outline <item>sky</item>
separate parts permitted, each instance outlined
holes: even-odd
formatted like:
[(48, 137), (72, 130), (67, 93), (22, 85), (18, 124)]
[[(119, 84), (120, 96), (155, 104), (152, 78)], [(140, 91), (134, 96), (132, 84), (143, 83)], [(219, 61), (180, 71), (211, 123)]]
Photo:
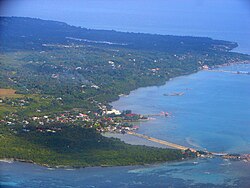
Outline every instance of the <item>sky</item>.
[[(0, 15), (15, 16), (24, 16), (55, 20), (68, 22), (69, 24), (82, 25), (91, 21), (93, 26), (91, 27), (97, 27), (103, 25), (110, 25), (111, 20), (114, 26), (122, 24), (131, 25), (135, 24), (137, 20), (141, 20), (144, 19), (144, 24), (147, 26), (153, 25), (153, 23), (164, 22), (173, 22), (170, 20), (174, 20), (176, 25), (178, 24), (183, 25), (190, 25), (193, 20), (193, 24), (202, 20), (207, 23), (210, 19), (214, 22), (219, 23), (229, 19), (234, 19), (234, 16), (250, 17), (250, 5), (249, 0), (2, 0), (1, 2)], [(88, 23), (87, 26), (91, 26)]]
[(208, 36), (217, 39), (231, 40), (240, 43), (244, 51), (250, 54), (250, 0), (2, 0), (0, 4), (0, 16), (14, 16), (31, 17), (51, 20), (62, 21), (67, 23), (73, 25), (96, 29), (102, 29), (137, 32), (178, 35), (201, 36)]

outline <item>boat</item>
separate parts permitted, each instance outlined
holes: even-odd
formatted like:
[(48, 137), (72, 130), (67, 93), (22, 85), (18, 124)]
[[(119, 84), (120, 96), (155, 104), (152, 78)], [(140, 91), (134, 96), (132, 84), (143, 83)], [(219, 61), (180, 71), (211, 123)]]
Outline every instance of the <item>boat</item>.
[(170, 93), (162, 94), (165, 96), (180, 96), (184, 95), (184, 92), (172, 92), (174, 93)]

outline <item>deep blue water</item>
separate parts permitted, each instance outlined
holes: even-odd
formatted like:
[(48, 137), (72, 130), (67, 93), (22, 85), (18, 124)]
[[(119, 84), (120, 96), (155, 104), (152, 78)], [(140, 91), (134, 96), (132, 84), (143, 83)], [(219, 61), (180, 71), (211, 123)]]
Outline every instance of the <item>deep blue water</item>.
[[(202, 71), (198, 73), (183, 77), (176, 78), (160, 87), (154, 87), (142, 88), (132, 92), (128, 97), (123, 97), (117, 102), (113, 103), (117, 109), (131, 109), (139, 113), (158, 113), (162, 111), (169, 111), (173, 115), (169, 118), (160, 118), (141, 124), (139, 132), (159, 138), (169, 140), (184, 145), (216, 151), (250, 153), (250, 76)], [(97, 29), (111, 29), (125, 31), (180, 35), (205, 36), (238, 42), (240, 46), (235, 50), (250, 54), (250, 4), (248, 0), (179, 0), (171, 1), (159, 0), (155, 1), (145, 0), (104, 0), (77, 0), (73, 3), (65, 0), (59, 2), (46, 0), (28, 1), (29, 0), (18, 1), (14, 0), (9, 3), (3, 3), (0, 11), (0, 15), (37, 17), (44, 19), (63, 21), (73, 25)], [(24, 163), (6, 163), (0, 162), (0, 187), (110, 187), (250, 187), (250, 164), (242, 162), (231, 162), (216, 158), (214, 159), (199, 159), (192, 161), (169, 163), (143, 167), (134, 166), (130, 167), (92, 168), (73, 170), (55, 170)], [(176, 91), (184, 91), (185, 95), (178, 97), (167, 97), (162, 94)], [(225, 67), (222, 69), (243, 70), (250, 70), (249, 64), (239, 66)]]
[[(134, 91), (127, 97), (123, 97), (118, 101), (111, 104), (119, 110), (130, 109), (137, 113), (150, 114), (159, 114), (161, 111), (170, 112), (171, 117), (167, 118), (163, 117), (158, 117), (154, 120), (142, 123), (139, 132), (150, 136), (168, 140), (188, 146), (213, 151), (246, 153), (250, 153), (250, 102), (249, 98), (250, 94), (250, 75), (242, 75), (228, 73), (202, 71), (188, 76), (175, 78), (164, 85), (159, 87), (153, 87), (141, 88)], [(224, 70), (243, 70), (250, 71), (250, 64), (220, 68)], [(184, 92), (184, 96), (164, 96), (165, 93)]]
[(162, 0), (75, 0), (73, 2), (66, 0), (55, 1), (47, 0), (38, 0), (34, 1), (26, 0), (3, 1), (0, 7), (0, 15), (37, 17), (38, 18), (63, 21), (73, 25), (96, 29), (103, 29), (136, 32), (165, 34), (178, 35), (201, 36), (210, 37), (217, 39), (223, 39), (238, 42), (240, 46), (235, 50), (250, 54), (250, 25), (249, 21), (250, 17), (250, 0)]
[[(250, 102), (249, 98), (250, 94), (250, 75), (237, 75), (229, 73), (210, 72), (202, 71), (191, 75), (176, 78), (159, 87), (152, 87), (142, 88), (134, 91), (127, 97), (123, 97), (112, 105), (119, 109), (131, 109), (139, 113), (158, 113), (161, 111), (167, 111), (171, 112), (172, 116), (168, 118), (158, 117), (154, 120), (141, 123), (139, 131), (148, 135), (193, 147), (207, 148), (210, 151), (217, 151), (250, 153)], [(242, 161), (238, 162), (229, 161), (218, 158), (212, 159), (197, 159), (190, 161), (176, 162), (147, 166), (115, 167), (107, 168), (63, 169), (50, 169), (36, 165), (14, 162), (16, 163), (8, 163), (0, 162), (0, 186), (9, 188), (14, 187), (106, 187), (246, 187), (250, 187), (250, 162), (247, 163)], [(250, 64), (246, 65), (240, 65), (222, 68), (225, 70), (245, 70), (250, 71)], [(162, 94), (176, 91), (184, 91), (185, 95), (177, 97), (167, 97)]]

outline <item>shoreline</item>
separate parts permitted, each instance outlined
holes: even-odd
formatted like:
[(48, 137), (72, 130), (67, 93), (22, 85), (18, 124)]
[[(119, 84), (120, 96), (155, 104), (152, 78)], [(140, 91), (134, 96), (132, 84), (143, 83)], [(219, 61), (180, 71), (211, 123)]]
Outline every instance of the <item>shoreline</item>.
[(156, 85), (151, 85), (143, 87), (139, 87), (133, 90), (129, 91), (128, 91), (125, 93), (120, 94), (117, 96), (118, 98), (108, 103), (112, 108), (114, 106), (111, 104), (117, 101), (121, 99), (120, 98), (124, 97), (128, 97), (131, 93), (131, 92), (135, 92), (137, 90), (142, 88), (155, 87), (159, 87), (164, 85), (168, 82), (173, 80), (173, 79), (177, 78), (194, 74), (199, 72), (202, 71), (212, 70), (220, 68), (225, 67), (236, 65), (246, 64), (250, 64), (250, 60), (240, 60), (242, 61), (232, 62), (225, 63), (223, 64), (215, 65), (211, 67), (208, 68), (210, 69), (205, 69), (201, 67), (199, 68), (201, 69), (196, 70), (193, 72), (188, 73), (184, 73), (181, 75), (174, 77), (170, 78), (163, 83), (160, 83)]
[[(157, 165), (165, 163), (173, 163), (187, 161), (197, 159), (200, 157), (195, 157), (193, 158), (183, 158), (179, 160), (174, 160), (162, 162), (158, 162), (141, 164), (134, 164), (128, 165), (130, 164), (124, 165), (108, 165), (90, 166), (92, 165), (86, 166), (71, 166), (63, 165), (51, 166), (47, 164), (42, 164), (34, 162), (30, 160), (19, 159), (11, 158), (0, 158), (0, 163), (7, 163), (11, 164), (17, 162), (26, 164), (30, 164), (46, 168), (51, 169), (57, 169), (72, 170), (90, 168), (103, 168), (120, 167), (130, 167), (134, 166), (143, 167), (148, 166)], [(168, 149), (170, 148), (166, 148), (164, 149)]]
[[(161, 86), (165, 85), (168, 82), (176, 78), (190, 75), (195, 74), (201, 71), (213, 71), (213, 70), (221, 68), (226, 67), (237, 65), (239, 65), (250, 64), (250, 60), (240, 60), (242, 61), (230, 62), (226, 63), (212, 66), (213, 67), (208, 67), (208, 69), (203, 69), (205, 68), (195, 71), (197, 72), (189, 73), (191, 74), (186, 74), (179, 76), (171, 78), (165, 82), (166, 83), (159, 86)], [(120, 100), (121, 97), (126, 97), (132, 92), (134, 92), (139, 89), (150, 87), (156, 87), (154, 86), (148, 86), (144, 87), (140, 87), (134, 90), (130, 91), (128, 95), (123, 95), (119, 96), (119, 99), (110, 103), (109, 104), (113, 107), (112, 103), (117, 101)], [(133, 145), (133, 143), (134, 142), (123, 138), (121, 140), (125, 142)], [(121, 137), (114, 134), (113, 136), (115, 137), (113, 138), (119, 138)], [(133, 136), (131, 135), (125, 134), (127, 135), (125, 136)], [(147, 140), (142, 138), (141, 138), (141, 140)], [(170, 147), (165, 147), (171, 149), (173, 149)], [(147, 143), (148, 142), (145, 142), (145, 146)], [(107, 133), (109, 134), (113, 134), (113, 133)], [(134, 143), (136, 145), (139, 143)], [(117, 133), (118, 135), (120, 134), (118, 133)], [(161, 143), (160, 145), (162, 146)], [(147, 141), (149, 141), (148, 139)]]
[(139, 137), (133, 135), (127, 134), (114, 133), (106, 132), (107, 133), (102, 133), (102, 135), (108, 138), (115, 138), (119, 139), (127, 144), (134, 145), (139, 145), (151, 147), (154, 147), (168, 149), (173, 149), (164, 145), (155, 143), (151, 141), (147, 140), (143, 138), (139, 138)]
[[(128, 166), (137, 166), (136, 164), (126, 165), (112, 165), (88, 166), (67, 166), (61, 165), (55, 166), (51, 166), (47, 164), (40, 164), (30, 160), (19, 159), (11, 158), (2, 158), (4, 159), (0, 159), (0, 162), (8, 162), (6, 163), (18, 162), (29, 163), (49, 168), (64, 169), (70, 168), (70, 169), (74, 168), (73, 169), (93, 167), (109, 167)], [(141, 138), (140, 140), (142, 142), (138, 144), (138, 142), (135, 143), (134, 140), (127, 140), (128, 138), (128, 136), (132, 136), (132, 135), (125, 134), (123, 139), (120, 135), (121, 134), (114, 134), (113, 136), (114, 138), (118, 138), (119, 139), (127, 144), (134, 145), (142, 145), (150, 147), (155, 147), (167, 149), (171, 149), (173, 148), (165, 147), (159, 143), (158, 146), (154, 143), (150, 141)], [(220, 68), (222, 67), (235, 65), (240, 64), (250, 64), (250, 61), (240, 61), (238, 62), (228, 63), (214, 66), (212, 69), (216, 68)], [(192, 73), (188, 73), (178, 76), (178, 77), (182, 76), (184, 76), (194, 74), (200, 71), (204, 71), (204, 69), (200, 69), (202, 70), (198, 70)], [(164, 162), (158, 162), (160, 163), (154, 162), (156, 163), (144, 164), (138, 164), (138, 166), (145, 166), (147, 165), (160, 164)], [(174, 160), (172, 161), (165, 161), (165, 162), (169, 163), (173, 162), (182, 161), (184, 160)], [(129, 94), (134, 91), (141, 88), (146, 88), (144, 87), (140, 87), (136, 89), (128, 92)], [(163, 84), (162, 85), (166, 84), (167, 82), (177, 77), (176, 77), (172, 78), (171, 78), (168, 80)], [(145, 86), (148, 87), (156, 87), (154, 86)], [(186, 158), (188, 159), (183, 159), (186, 160), (190, 160), (190, 158)], [(113, 134), (114, 133), (107, 133), (109, 134)], [(133, 136), (134, 138), (137, 136)], [(114, 102), (118, 100), (113, 101)], [(121, 97), (120, 95), (119, 98)], [(118, 137), (116, 136), (119, 135)]]

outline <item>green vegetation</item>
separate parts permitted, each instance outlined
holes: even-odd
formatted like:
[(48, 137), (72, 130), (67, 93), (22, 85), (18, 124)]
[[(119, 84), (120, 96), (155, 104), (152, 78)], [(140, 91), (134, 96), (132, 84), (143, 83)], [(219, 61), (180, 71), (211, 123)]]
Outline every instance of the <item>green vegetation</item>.
[[(229, 51), (238, 45), (232, 42), (213, 40), (209, 38), (168, 36), (92, 30), (71, 26), (64, 23), (27, 18), (0, 18), (1, 33), (0, 38), (0, 88), (10, 88), (15, 89), (18, 95), (12, 96), (0, 97), (0, 116), (1, 120), (0, 127), (0, 158), (13, 158), (27, 160), (31, 160), (40, 164), (80, 166), (107, 165), (124, 165), (149, 163), (180, 159), (184, 156), (180, 151), (128, 145), (118, 140), (103, 137), (92, 128), (108, 127), (112, 123), (112, 115), (110, 121), (102, 120), (107, 117), (103, 115), (106, 110), (111, 108), (108, 103), (118, 98), (120, 94), (127, 94), (132, 90), (140, 87), (164, 84), (170, 78), (196, 72), (204, 66), (212, 67), (220, 64), (233, 63), (250, 59), (248, 55), (231, 52)], [(57, 115), (65, 112), (71, 112), (68, 118), (72, 122), (53, 125), (56, 118), (63, 122)], [(88, 114), (88, 119), (73, 121), (71, 115), (78, 111)], [(59, 131), (46, 132), (52, 128)], [(49, 119), (44, 115), (54, 117)]]
[(62, 131), (54, 133), (48, 132), (44, 133), (38, 132), (34, 129), (27, 133), (20, 130), (17, 131), (18, 136), (13, 135), (6, 127), (1, 127), (0, 132), (1, 139), (0, 148), (0, 158), (5, 158), (26, 159), (41, 164), (45, 164), (51, 166), (58, 166), (62, 165), (67, 166), (97, 166), (127, 165), (144, 164), (158, 162), (162, 162), (170, 160), (180, 160), (183, 156), (180, 150), (169, 150), (143, 146), (134, 146), (126, 144), (117, 139), (111, 139), (102, 136), (93, 129), (87, 129), (71, 126), (60, 125)]

